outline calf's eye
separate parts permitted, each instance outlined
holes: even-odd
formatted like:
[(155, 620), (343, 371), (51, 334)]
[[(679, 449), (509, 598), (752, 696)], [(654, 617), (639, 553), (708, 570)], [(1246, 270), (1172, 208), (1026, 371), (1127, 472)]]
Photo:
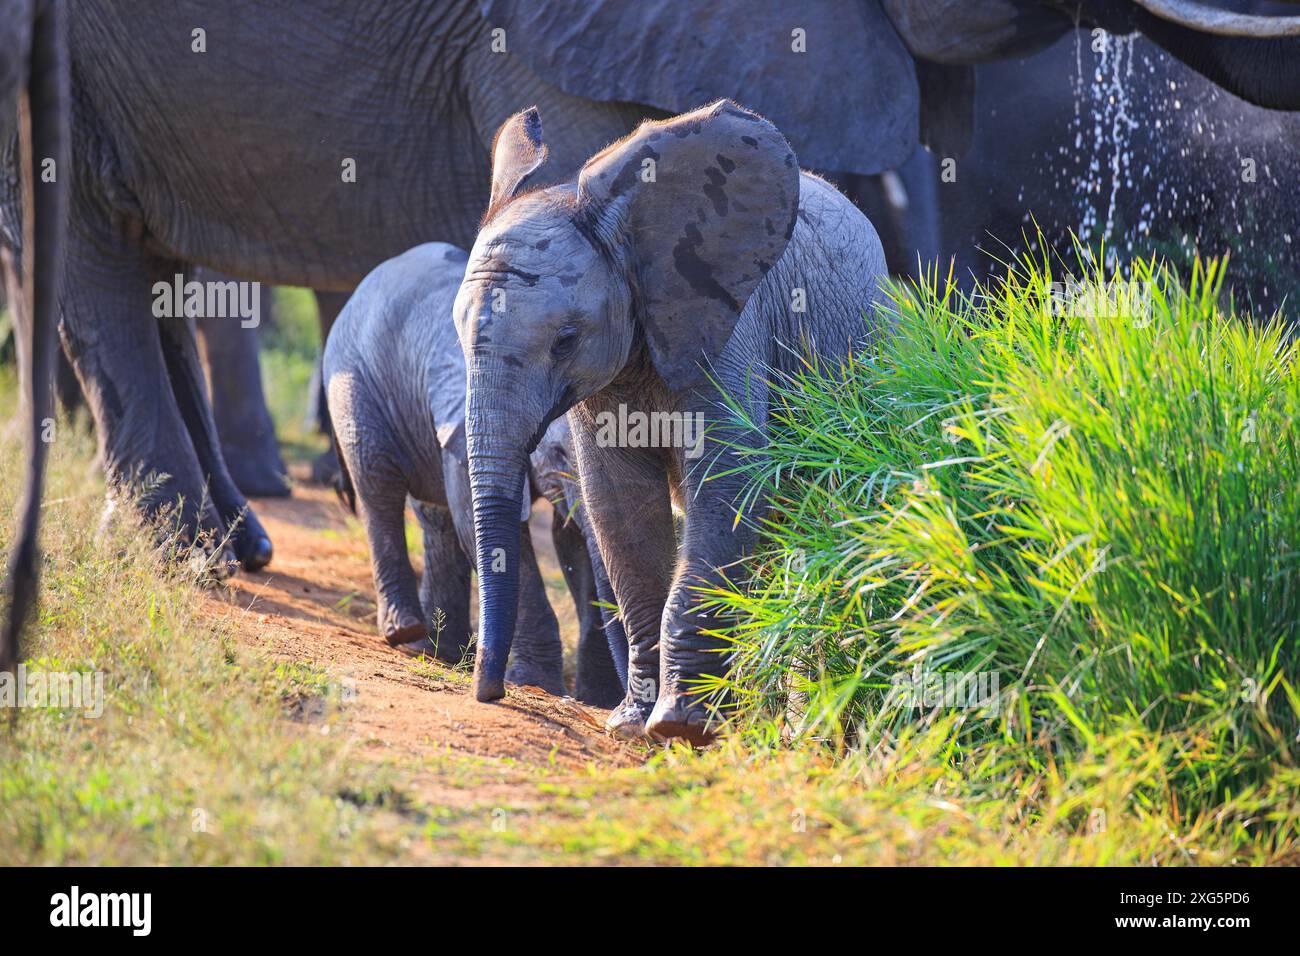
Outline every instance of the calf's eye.
[(556, 359), (564, 359), (571, 355), (575, 349), (578, 341), (578, 330), (572, 326), (564, 326), (557, 334), (551, 348), (552, 357)]

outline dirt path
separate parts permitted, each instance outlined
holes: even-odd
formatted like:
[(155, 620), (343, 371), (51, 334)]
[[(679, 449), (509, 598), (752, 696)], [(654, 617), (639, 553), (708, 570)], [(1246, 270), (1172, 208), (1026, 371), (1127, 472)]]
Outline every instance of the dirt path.
[[(498, 799), (517, 780), (522, 794), (529, 773), (537, 769), (581, 771), (590, 766), (630, 766), (644, 759), (645, 752), (609, 737), (602, 729), (608, 712), (527, 688), (510, 687), (505, 701), (480, 705), (469, 693), (469, 674), (434, 661), (414, 661), (389, 648), (376, 633), (374, 596), (364, 536), (355, 522), (347, 519), (329, 489), (298, 484), (291, 499), (263, 499), (254, 504), (275, 545), (275, 559), (265, 573), (237, 575), (233, 589), (212, 595), (212, 612), (227, 618), (237, 640), (282, 659), (321, 668), (344, 687), (348, 724), (363, 755), (399, 763), (410, 769), (410, 786), (421, 798), (446, 804)], [(571, 633), (575, 628), (567, 593), (559, 590), (552, 552), (542, 553), (549, 513), (534, 515), (535, 536), (552, 591), (553, 604)], [(483, 784), (468, 787), (458, 778), (454, 787), (445, 779), (448, 755), (483, 759)]]

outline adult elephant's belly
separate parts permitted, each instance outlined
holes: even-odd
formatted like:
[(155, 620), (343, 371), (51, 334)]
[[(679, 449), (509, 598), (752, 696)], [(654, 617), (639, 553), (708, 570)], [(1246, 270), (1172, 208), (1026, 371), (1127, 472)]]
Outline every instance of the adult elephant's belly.
[[(442, 51), (454, 39), (445, 4), (397, 4), (410, 16), (373, 23), (359, 36), (348, 4), (309, 10), (290, 4), (204, 4), (186, 0), (168, 22), (202, 25), (202, 53), (193, 49), (201, 40), (188, 33), (145, 35), (140, 27), (155, 20), (141, 0), (88, 1), (73, 22), (73, 45), (96, 127), (90, 133), (105, 146), (100, 178), (109, 204), (120, 217), (141, 221), (151, 247), (169, 256), (244, 277), (329, 290), (351, 289), (376, 264), (420, 242), (437, 239), (468, 246), (489, 194), (487, 155), (452, 87), (457, 80)], [(91, 37), (115, 41), (108, 50)], [(131, 59), (129, 71), (117, 57)]]
[(489, 200), (485, 156), (479, 170), (455, 170), (446, 160), (449, 150), (430, 136), (380, 128), (355, 137), (337, 134), (339, 140), (354, 138), (364, 141), (326, 146), (303, 141), (281, 142), (250, 169), (230, 154), (188, 157), (166, 176), (187, 178), (195, 184), (188, 188), (157, 188), (158, 180), (141, 188), (142, 213), (148, 233), (159, 250), (179, 260), (270, 283), (337, 291), (351, 290), (374, 266), (422, 242), (435, 238), (467, 246), (473, 244), (472, 228)]

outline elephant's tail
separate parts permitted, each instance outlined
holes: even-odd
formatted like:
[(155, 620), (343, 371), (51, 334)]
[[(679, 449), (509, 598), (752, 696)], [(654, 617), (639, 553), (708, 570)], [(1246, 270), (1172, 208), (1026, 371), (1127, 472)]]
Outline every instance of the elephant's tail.
[(355, 488), (343, 454), (331, 421), (329, 432), (330, 441), (338, 464), (338, 468), (333, 483), (333, 488), (341, 503), (353, 514), (357, 514), (356, 495)]
[[(43, 480), (48, 449), (45, 427), (52, 414), (52, 385), (58, 311), (57, 297), (62, 268), (62, 252), (70, 171), (68, 164), (68, 131), (70, 100), (62, 3), (46, 3), (34, 21), (25, 98), (28, 109), (21, 110), (19, 163), (22, 177), (23, 231), (22, 272), (31, 277), (29, 282), (15, 282), (14, 309), (27, 311), (27, 320), (20, 329), (29, 387), (29, 456), (19, 530), (11, 555), (6, 586), (10, 599), (9, 613), (0, 632), (0, 672), (14, 670), (20, 657), (21, 630), (36, 604), (39, 568), (38, 538)], [(43, 176), (52, 160), (54, 176), (49, 181)], [(41, 163), (41, 184), (36, 184), (37, 164)]]

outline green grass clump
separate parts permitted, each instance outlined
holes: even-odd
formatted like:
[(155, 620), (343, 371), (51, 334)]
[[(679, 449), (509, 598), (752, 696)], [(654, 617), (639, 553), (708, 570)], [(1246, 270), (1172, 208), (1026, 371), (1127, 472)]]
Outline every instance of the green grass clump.
[[(729, 633), (734, 664), (724, 689), (769, 731), (822, 738), (863, 750), (892, 746), (901, 736), (956, 718), (944, 762), (970, 770), (984, 761), (1006, 761), (1039, 775), (1062, 760), (1101, 760), (1118, 739), (1160, 762), (1141, 799), (1199, 812), (1272, 785), (1295, 764), (1300, 703), (1296, 688), (1300, 608), (1300, 465), (1293, 423), (1300, 417), (1300, 362), (1278, 321), (1253, 326), (1220, 307), (1221, 267), (1198, 263), (1185, 282), (1163, 267), (1139, 262), (1126, 280), (1088, 271), (1086, 283), (1063, 292), (1047, 263), (1029, 261), (980, 296), (965, 297), (935, 280), (894, 293), (893, 334), (838, 374), (810, 366), (775, 386), (777, 401), (768, 447), (745, 466), (775, 503), (763, 521), (766, 544), (749, 587), (714, 593), (715, 600), (741, 616)], [(1280, 824), (1297, 831), (1294, 813)]]
[[(208, 600), (187, 564), (163, 559), (167, 546), (126, 507), (102, 522), (104, 487), (90, 472), (94, 435), (63, 419), (56, 428), (44, 498), (42, 595), (37, 618), (27, 630), (23, 649), (26, 672), (99, 674), (102, 706), (0, 708), (0, 840), (6, 864), (307, 864), (370, 863), (391, 860), (410, 825), (388, 810), (358, 804), (354, 794), (382, 785), (388, 772), (348, 758), (345, 689), (316, 666), (277, 661), (235, 641), (223, 619), (204, 611)], [(0, 432), (0, 557), (7, 557), (22, 484), (23, 456), (17, 429)], [(13, 375), (0, 369), (0, 422), (13, 414)]]

